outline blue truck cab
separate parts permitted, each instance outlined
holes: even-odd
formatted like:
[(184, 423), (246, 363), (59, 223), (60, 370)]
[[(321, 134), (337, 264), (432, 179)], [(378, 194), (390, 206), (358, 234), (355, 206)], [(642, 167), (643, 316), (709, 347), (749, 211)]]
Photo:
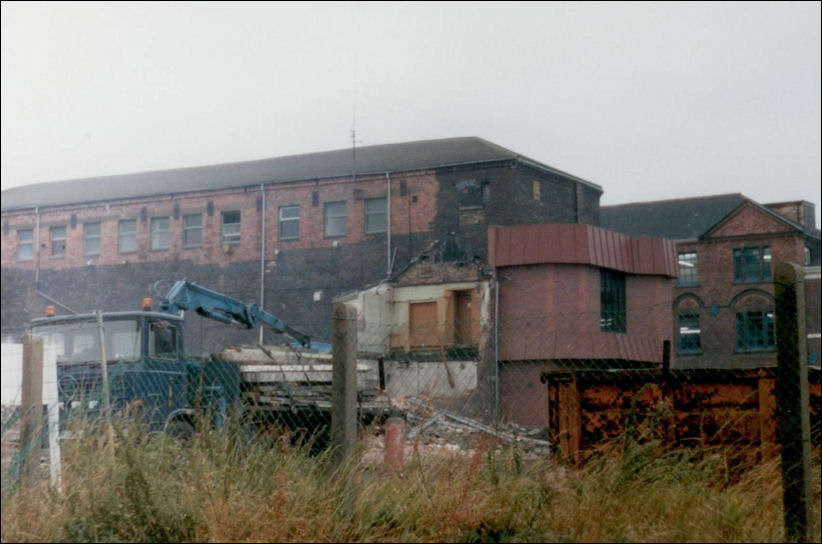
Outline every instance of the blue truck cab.
[(198, 416), (207, 413), (217, 427), (225, 420), (228, 409), (240, 399), (241, 376), (236, 364), (222, 361), (188, 358), (184, 348), (184, 321), (181, 315), (149, 311), (94, 313), (67, 316), (38, 318), (31, 321), (31, 333), (42, 337), (44, 349), (56, 352), (58, 391), (62, 423), (78, 416), (92, 418), (100, 415), (104, 406), (102, 361), (104, 356), (109, 386), (109, 402), (112, 413), (127, 412), (130, 417), (136, 417), (151, 430), (164, 430), (172, 434), (186, 435), (193, 431)]

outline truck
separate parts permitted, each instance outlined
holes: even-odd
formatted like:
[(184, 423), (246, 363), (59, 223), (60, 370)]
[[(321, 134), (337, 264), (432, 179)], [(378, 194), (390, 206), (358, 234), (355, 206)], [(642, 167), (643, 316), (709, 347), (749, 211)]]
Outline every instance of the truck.
[[(331, 390), (331, 353), (312, 347), (310, 337), (252, 303), (246, 303), (184, 279), (176, 282), (155, 308), (151, 299), (144, 299), (140, 311), (101, 312), (36, 318), (31, 323), (31, 333), (43, 337), (44, 348), (55, 351), (61, 421), (99, 417), (107, 405), (111, 413), (130, 413), (151, 430), (161, 430), (178, 437), (189, 438), (202, 423), (216, 428), (224, 425), (231, 410), (237, 410), (245, 422), (259, 430), (268, 427), (308, 430), (313, 433), (330, 422)], [(294, 340), (277, 345), (231, 346), (205, 356), (187, 355), (184, 344), (186, 310), (222, 323), (251, 329), (263, 325)], [(388, 411), (387, 399), (378, 390), (377, 363), (358, 362), (358, 397), (361, 416), (372, 417)]]

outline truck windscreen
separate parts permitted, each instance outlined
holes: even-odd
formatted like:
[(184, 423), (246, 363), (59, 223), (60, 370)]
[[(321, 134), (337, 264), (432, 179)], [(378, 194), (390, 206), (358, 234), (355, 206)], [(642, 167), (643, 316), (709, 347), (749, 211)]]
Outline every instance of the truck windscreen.
[[(58, 363), (71, 364), (94, 362), (101, 360), (100, 335), (97, 320), (88, 320), (69, 323), (40, 325), (33, 328), (32, 333), (43, 337), (44, 347), (50, 347), (56, 350)], [(138, 320), (112, 320), (103, 323), (106, 356), (109, 361), (140, 361), (140, 324)]]

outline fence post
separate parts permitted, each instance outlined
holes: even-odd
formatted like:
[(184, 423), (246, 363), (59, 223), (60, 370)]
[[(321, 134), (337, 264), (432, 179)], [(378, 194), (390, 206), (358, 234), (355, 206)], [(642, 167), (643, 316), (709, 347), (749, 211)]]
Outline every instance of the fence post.
[(805, 316), (804, 281), (802, 270), (796, 265), (789, 263), (777, 263), (774, 268), (775, 312), (776, 325), (777, 371), (776, 389), (779, 436), (782, 457), (783, 503), (786, 540), (792, 542), (809, 542), (812, 538), (814, 520), (811, 480), (809, 402)]
[(22, 416), (20, 440), (21, 446), (21, 478), (30, 481), (34, 475), (40, 460), (40, 450), (42, 446), (43, 431), (43, 340), (41, 336), (26, 334), (23, 340), (23, 363), (21, 404)]
[(356, 357), (357, 345), (355, 310), (341, 303), (336, 303), (333, 310), (332, 341), (332, 398), (330, 438), (336, 464), (342, 464), (353, 452), (356, 438), (357, 422), (356, 404), (357, 398), (357, 361)]

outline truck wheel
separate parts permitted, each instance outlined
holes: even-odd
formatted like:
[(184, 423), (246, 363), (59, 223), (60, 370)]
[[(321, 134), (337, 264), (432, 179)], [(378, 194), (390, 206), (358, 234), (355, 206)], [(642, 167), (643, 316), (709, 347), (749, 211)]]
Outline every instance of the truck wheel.
[(189, 441), (193, 436), (195, 432), (194, 426), (188, 421), (181, 419), (177, 419), (168, 423), (166, 427), (165, 432), (171, 437), (179, 440), (185, 442)]

